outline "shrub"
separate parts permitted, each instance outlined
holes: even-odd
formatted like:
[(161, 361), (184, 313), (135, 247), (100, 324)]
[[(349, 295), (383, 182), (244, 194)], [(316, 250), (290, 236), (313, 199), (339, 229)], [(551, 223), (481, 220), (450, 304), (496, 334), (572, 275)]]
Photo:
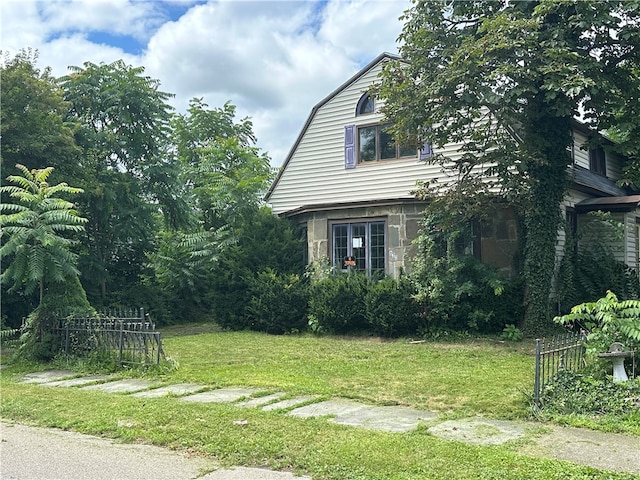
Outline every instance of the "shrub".
[(250, 300), (246, 307), (247, 317), (247, 328), (274, 334), (280, 334), (304, 331), (307, 324), (308, 292), (306, 280), (295, 274), (279, 274), (270, 269), (259, 273), (249, 281)]
[(354, 333), (360, 333), (367, 330), (368, 325), (365, 304), (365, 298), (370, 280), (366, 275), (359, 273), (333, 275), (319, 279), (311, 285), (309, 301), (309, 314), (312, 329), (317, 331), (337, 334)]
[(543, 391), (541, 397), (541, 405), (546, 414), (573, 414), (624, 415), (640, 407), (640, 381), (614, 382), (610, 378), (596, 379), (591, 376), (579, 374), (568, 371), (560, 371)]
[(629, 300), (619, 301), (614, 292), (608, 291), (606, 296), (595, 302), (589, 302), (574, 306), (569, 314), (553, 318), (555, 322), (564, 325), (568, 325), (588, 331), (586, 349), (587, 361), (591, 363), (594, 370), (608, 368), (611, 364), (604, 365), (602, 360), (598, 359), (597, 354), (607, 352), (612, 342), (620, 342), (629, 348), (640, 348), (640, 300)]
[(377, 282), (371, 283), (365, 296), (365, 310), (368, 323), (372, 333), (385, 337), (395, 337), (412, 334), (418, 331), (421, 318), (419, 305), (413, 298), (414, 291), (409, 281), (404, 277), (397, 281), (392, 278), (385, 278)]
[(256, 274), (270, 269), (283, 274), (302, 274), (304, 270), (303, 253), (305, 248), (300, 233), (289, 220), (276, 217), (268, 210), (260, 210), (251, 221), (239, 232), (237, 244), (229, 247), (211, 269), (205, 281), (206, 297), (203, 303), (211, 309), (218, 324), (225, 328), (238, 330), (250, 327), (246, 307), (250, 301), (252, 284)]
[(503, 330), (501, 337), (503, 340), (512, 341), (521, 341), (524, 336), (521, 330), (517, 328), (514, 324), (507, 324)]

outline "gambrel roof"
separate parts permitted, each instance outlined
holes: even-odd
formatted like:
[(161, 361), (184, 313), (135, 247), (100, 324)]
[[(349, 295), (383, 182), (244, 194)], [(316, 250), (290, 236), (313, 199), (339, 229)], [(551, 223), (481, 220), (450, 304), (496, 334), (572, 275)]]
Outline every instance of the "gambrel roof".
[(272, 193), (278, 184), (283, 172), (286, 168), (313, 120), (318, 110), (335, 97), (341, 92), (346, 89), (358, 80), (376, 65), (383, 61), (394, 60), (401, 60), (400, 56), (385, 52), (379, 55), (345, 82), (314, 106), (311, 111), (305, 123), (283, 163), (279, 170), (278, 174), (265, 196), (265, 200), (268, 201)]

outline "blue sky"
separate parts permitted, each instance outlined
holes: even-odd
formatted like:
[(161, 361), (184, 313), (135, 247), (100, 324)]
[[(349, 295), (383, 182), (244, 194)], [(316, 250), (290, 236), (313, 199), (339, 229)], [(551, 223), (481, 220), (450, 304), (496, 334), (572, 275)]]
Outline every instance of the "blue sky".
[(131, 65), (144, 66), (146, 75), (160, 80), (162, 90), (176, 94), (172, 105), (183, 112), (191, 98), (200, 97), (213, 108), (229, 101), (237, 106), (238, 117), (252, 117), (259, 147), (268, 152), (274, 165), (281, 165), (313, 106), (345, 81), (361, 67), (382, 52), (397, 53), (397, 38), (403, 27), (398, 18), (410, 5), (410, 0), (253, 0), (155, 0), (1, 0), (0, 5), (0, 44), (3, 51), (13, 55), (22, 48), (38, 49), (40, 67), (50, 66), (55, 76), (65, 75), (69, 65), (81, 66), (84, 62), (107, 63), (120, 59)]

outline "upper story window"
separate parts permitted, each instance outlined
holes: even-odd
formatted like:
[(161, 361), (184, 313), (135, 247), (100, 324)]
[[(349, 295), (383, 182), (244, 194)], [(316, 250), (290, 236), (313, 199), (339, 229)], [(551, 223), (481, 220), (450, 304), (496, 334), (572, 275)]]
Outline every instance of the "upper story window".
[(604, 150), (602, 147), (597, 147), (589, 150), (589, 163), (590, 171), (603, 176), (606, 176), (606, 158)]
[(396, 142), (392, 136), (388, 131), (389, 125), (373, 125), (373, 126), (358, 127), (358, 162), (369, 162), (417, 156), (417, 149), (403, 146)]
[(358, 102), (356, 109), (356, 116), (374, 113), (375, 108), (374, 99), (367, 94), (364, 94)]

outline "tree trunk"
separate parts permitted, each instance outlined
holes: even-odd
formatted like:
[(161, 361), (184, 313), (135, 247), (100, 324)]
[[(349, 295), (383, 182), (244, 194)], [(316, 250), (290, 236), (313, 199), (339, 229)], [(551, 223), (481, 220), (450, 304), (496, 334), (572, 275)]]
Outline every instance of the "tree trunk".
[(570, 118), (546, 118), (542, 117), (530, 122), (528, 134), (537, 141), (532, 144), (539, 146), (529, 169), (531, 176), (530, 200), (524, 218), (526, 231), (524, 269), (526, 284), (526, 307), (524, 328), (527, 335), (540, 336), (549, 330), (551, 317), (550, 298), (552, 282), (555, 269), (557, 235), (562, 222), (560, 205), (565, 195), (567, 183), (567, 169), (570, 159), (567, 150), (570, 139)]

